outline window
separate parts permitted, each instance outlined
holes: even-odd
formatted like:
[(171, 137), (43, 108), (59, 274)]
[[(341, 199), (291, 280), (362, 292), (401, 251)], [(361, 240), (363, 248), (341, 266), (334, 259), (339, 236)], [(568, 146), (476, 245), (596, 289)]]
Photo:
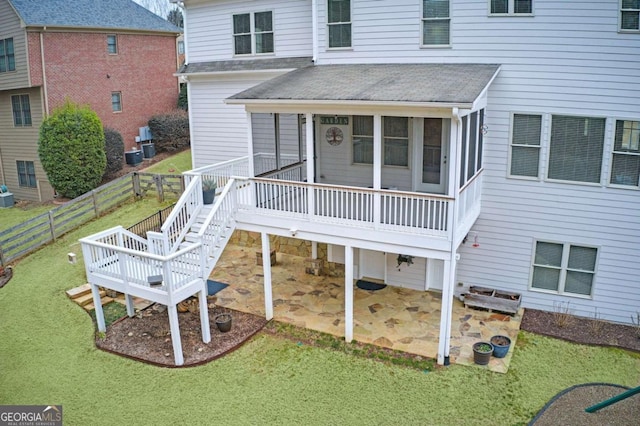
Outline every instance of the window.
[(272, 12), (259, 12), (234, 15), (233, 20), (234, 51), (236, 55), (244, 55), (274, 53), (274, 37), (272, 17)]
[(353, 163), (364, 164), (373, 164), (373, 116), (353, 116), (352, 140), (353, 142)]
[(34, 161), (17, 161), (18, 180), (19, 186), (24, 187), (36, 188), (37, 186), (34, 164)]
[(511, 144), (511, 158), (509, 174), (511, 176), (538, 177), (539, 169), (539, 165), (542, 117), (541, 115), (519, 114), (513, 114), (512, 121)]
[(548, 171), (547, 178), (569, 181), (599, 183), (600, 181), (604, 141), (605, 125), (605, 118), (562, 116), (553, 115), (552, 120)]
[(408, 117), (383, 117), (383, 144), (384, 160), (383, 164), (387, 166), (408, 166), (408, 153), (409, 147), (408, 128)]
[(14, 52), (13, 39), (9, 38), (7, 39), (0, 40), (0, 72), (4, 72), (15, 71), (15, 59)]
[(30, 108), (30, 104), (29, 95), (11, 95), (12, 108), (13, 114), (14, 126), (19, 127), (30, 127), (32, 124), (32, 120)]
[(350, 0), (328, 0), (328, 32), (329, 48), (340, 48), (351, 47), (352, 43), (351, 24), (351, 9)]
[(611, 173), (610, 184), (634, 186), (638, 188), (640, 176), (640, 122), (636, 121), (617, 120), (616, 124)]
[(622, 0), (621, 3), (620, 28), (623, 31), (629, 31), (640, 32), (640, 0)]
[(185, 53), (184, 46), (184, 41), (178, 41), (178, 54), (183, 54)]
[(121, 93), (119, 92), (112, 92), (111, 96), (112, 110), (114, 112), (122, 112)]
[(422, 44), (426, 46), (450, 45), (450, 23), (449, 0), (423, 0), (422, 33)]
[(107, 35), (107, 50), (109, 54), (117, 54), (117, 39), (116, 35)]
[(529, 15), (533, 13), (532, 4), (534, 0), (489, 0), (490, 10), (490, 15)]
[(591, 296), (597, 257), (597, 249), (592, 247), (585, 247), (574, 245), (537, 241), (532, 269), (531, 288), (556, 292), (560, 294), (570, 294)]

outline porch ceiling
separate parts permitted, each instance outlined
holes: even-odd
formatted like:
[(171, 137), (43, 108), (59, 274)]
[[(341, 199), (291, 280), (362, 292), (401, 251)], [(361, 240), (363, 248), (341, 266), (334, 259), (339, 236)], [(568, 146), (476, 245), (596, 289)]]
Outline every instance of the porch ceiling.
[(341, 102), (345, 103), (400, 104), (468, 108), (484, 93), (499, 71), (501, 65), (493, 64), (350, 64), (348, 65), (318, 65), (301, 68), (270, 80), (227, 98), (226, 103), (239, 104), (268, 103), (273, 104)]

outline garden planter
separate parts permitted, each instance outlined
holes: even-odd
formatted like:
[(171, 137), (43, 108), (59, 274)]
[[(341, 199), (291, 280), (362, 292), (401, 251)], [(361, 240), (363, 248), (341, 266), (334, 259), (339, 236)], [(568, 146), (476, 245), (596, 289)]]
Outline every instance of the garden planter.
[(215, 189), (211, 190), (203, 190), (203, 204), (213, 204), (215, 197)]
[(487, 365), (489, 362), (494, 349), (492, 344), (487, 342), (478, 342), (473, 345), (474, 361), (477, 365)]
[(507, 354), (509, 350), (511, 342), (510, 338), (506, 336), (500, 335), (496, 335), (491, 338), (490, 341), (494, 348), (493, 351), (493, 356), (497, 358), (504, 358)]
[(517, 313), (520, 306), (521, 296), (519, 293), (513, 293), (480, 286), (471, 286), (468, 292), (464, 296), (464, 301), (465, 307), (474, 307), (487, 309), (513, 314)]
[(220, 314), (215, 317), (215, 321), (216, 325), (220, 332), (226, 332), (230, 331), (232, 323), (232, 316), (229, 314)]

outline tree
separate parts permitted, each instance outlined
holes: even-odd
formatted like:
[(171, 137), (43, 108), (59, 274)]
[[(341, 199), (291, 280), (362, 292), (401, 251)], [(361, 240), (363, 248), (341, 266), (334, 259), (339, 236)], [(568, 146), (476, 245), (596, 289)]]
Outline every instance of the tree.
[(167, 19), (168, 21), (178, 27), (183, 28), (184, 24), (183, 15), (180, 9), (176, 8), (175, 8), (168, 12)]
[(74, 198), (95, 188), (100, 182), (106, 168), (105, 137), (101, 122), (97, 114), (88, 107), (81, 107), (67, 100), (63, 106), (53, 111), (51, 115), (45, 119), (40, 127), (40, 133), (38, 151), (41, 162), (50, 183), (57, 193), (65, 197)]

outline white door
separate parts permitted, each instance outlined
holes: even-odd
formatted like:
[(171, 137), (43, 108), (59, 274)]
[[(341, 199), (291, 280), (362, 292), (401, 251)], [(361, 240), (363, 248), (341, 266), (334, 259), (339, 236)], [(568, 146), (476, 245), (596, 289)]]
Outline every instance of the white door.
[(446, 192), (449, 160), (448, 161), (449, 146), (450, 120), (441, 118), (424, 118), (424, 122), (422, 132), (422, 144), (418, 147), (417, 160), (418, 163), (416, 169), (419, 175), (417, 181), (417, 191), (439, 194), (443, 194)]
[(359, 252), (359, 266), (360, 264), (359, 273), (359, 278), (366, 277), (385, 281), (385, 267), (386, 263), (385, 253), (383, 252), (360, 249)]

